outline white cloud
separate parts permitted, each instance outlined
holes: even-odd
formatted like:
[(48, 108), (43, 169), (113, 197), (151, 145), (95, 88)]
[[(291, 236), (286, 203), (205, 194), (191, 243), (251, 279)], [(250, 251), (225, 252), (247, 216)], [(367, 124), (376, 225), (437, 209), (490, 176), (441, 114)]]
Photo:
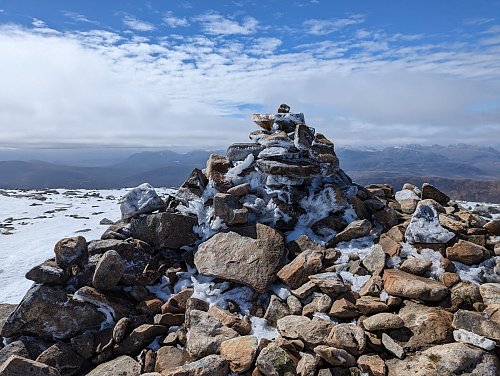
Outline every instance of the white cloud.
[(243, 35), (248, 35), (253, 34), (258, 30), (259, 22), (254, 18), (249, 16), (242, 19), (242, 23), (224, 16), (216, 12), (212, 11), (195, 17), (194, 20), (200, 23), (204, 33), (211, 35), (234, 35), (238, 34)]
[(170, 12), (166, 12), (163, 18), (163, 22), (168, 26), (172, 28), (182, 27), (186, 27), (190, 25), (189, 24), (186, 18), (179, 18), (174, 16), (173, 12), (169, 11)]
[(357, 14), (346, 18), (332, 19), (313, 19), (307, 20), (302, 24), (306, 28), (306, 32), (313, 35), (327, 35), (335, 32), (348, 26), (353, 25), (360, 24), (364, 22), (364, 16)]
[[(374, 46), (381, 41), (340, 40), (297, 46), (296, 50), (278, 50), (280, 39), (244, 37), (245, 43), (235, 38), (213, 38), (202, 36), (168, 38), (161, 42), (99, 30), (52, 35), (40, 33), (35, 29), (1, 26), (0, 32), (0, 71), (0, 124), (3, 147), (103, 145), (107, 146), (223, 148), (232, 142), (245, 141), (248, 133), (255, 128), (249, 119), (234, 117), (257, 111), (272, 112), (281, 103), (287, 103), (296, 111), (305, 112), (307, 122), (336, 141), (337, 145), (384, 144), (417, 142), (426, 143), (482, 142), (487, 144), (497, 140), (500, 129), (500, 62), (496, 46), (478, 48), (474, 45), (455, 46), (413, 42), (408, 46), (399, 38), (386, 42), (383, 50), (374, 51)], [(255, 56), (257, 45), (262, 53)]]
[(126, 15), (123, 19), (123, 24), (129, 28), (133, 29), (133, 30), (145, 32), (155, 30), (155, 28), (153, 24), (143, 21), (141, 21), (132, 16)]

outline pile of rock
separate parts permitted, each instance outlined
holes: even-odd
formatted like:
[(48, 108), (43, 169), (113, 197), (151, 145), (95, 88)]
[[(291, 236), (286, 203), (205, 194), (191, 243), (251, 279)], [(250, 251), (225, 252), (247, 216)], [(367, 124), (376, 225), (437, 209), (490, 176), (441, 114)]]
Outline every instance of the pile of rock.
[(390, 185), (376, 184), (364, 187), (355, 184), (340, 168), (332, 142), (306, 125), (303, 114), (290, 114), (288, 105), (281, 105), (277, 114), (252, 116), (261, 129), (250, 134), (251, 143), (230, 145), (226, 156), (212, 154), (204, 171), (195, 169), (178, 191), (162, 199), (147, 183), (130, 191), (122, 200), (122, 220), (110, 226), (101, 239), (88, 242), (82, 236), (59, 240), (54, 249), (55, 257), (31, 269), (25, 276), (36, 283), (5, 321), (0, 333), (4, 338), (4, 347), (0, 349), (0, 375), (32, 374), (49, 375), (267, 375), (499, 375), (500, 313), (500, 220), (486, 210), (476, 213), (465, 209), (428, 183), (420, 189), (407, 183), (396, 195)]

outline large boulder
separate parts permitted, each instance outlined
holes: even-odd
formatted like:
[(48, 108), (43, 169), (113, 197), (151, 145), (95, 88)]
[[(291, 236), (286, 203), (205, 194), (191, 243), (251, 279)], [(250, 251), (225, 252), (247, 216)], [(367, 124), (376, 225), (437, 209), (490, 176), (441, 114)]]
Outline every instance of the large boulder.
[(276, 274), (284, 262), (286, 252), (282, 235), (272, 228), (262, 224), (258, 223), (253, 225), (218, 233), (200, 245), (194, 257), (194, 262), (200, 274), (218, 277), (250, 286), (259, 292), (264, 292), (268, 285), (275, 280)]
[(67, 339), (72, 337), (77, 334), (86, 330), (96, 330), (100, 328), (101, 323), (105, 318), (104, 314), (96, 310), (92, 304), (81, 302), (68, 298), (68, 292), (60, 287), (51, 287), (43, 285), (34, 284), (25, 296), (17, 308), (8, 318), (0, 333), (1, 336), (8, 337), (12, 337), (22, 335), (31, 335), (35, 334), (43, 338), (50, 339)]
[(149, 183), (144, 183), (126, 193), (120, 200), (120, 208), (123, 221), (142, 214), (148, 214), (160, 209), (165, 208), (165, 204), (161, 198), (157, 194), (153, 187)]
[(163, 248), (179, 248), (193, 243), (198, 239), (196, 235), (193, 231), (193, 227), (198, 225), (197, 217), (185, 215), (178, 213), (170, 213), (166, 212), (154, 214), (132, 219), (130, 224), (131, 228), (132, 236), (145, 242), (158, 249)]
[(440, 223), (437, 211), (432, 206), (421, 204), (423, 205), (418, 205), (405, 232), (405, 240), (411, 244), (419, 243), (434, 244), (446, 244), (456, 235), (442, 227)]

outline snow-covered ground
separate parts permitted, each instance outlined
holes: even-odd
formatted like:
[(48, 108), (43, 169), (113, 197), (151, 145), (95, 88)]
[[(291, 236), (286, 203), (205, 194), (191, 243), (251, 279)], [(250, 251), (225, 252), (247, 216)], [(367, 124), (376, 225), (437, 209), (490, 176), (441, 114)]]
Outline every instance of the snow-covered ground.
[[(25, 274), (34, 266), (49, 258), (54, 257), (53, 249), (56, 242), (62, 238), (77, 235), (82, 235), (88, 240), (99, 239), (108, 226), (99, 224), (102, 219), (106, 218), (112, 221), (120, 219), (119, 199), (128, 190), (71, 190), (59, 189), (54, 191), (38, 191), (0, 190), (0, 303), (19, 303), (32, 282), (24, 278)], [(158, 195), (164, 193), (168, 189), (156, 188)]]
[[(108, 225), (101, 225), (100, 221), (105, 218), (116, 222), (120, 217), (119, 199), (126, 193), (128, 189), (114, 190), (71, 190), (59, 189), (48, 191), (38, 191), (0, 190), (0, 303), (18, 303), (22, 298), (31, 285), (31, 281), (24, 279), (25, 274), (34, 266), (54, 256), (53, 249), (56, 242), (62, 238), (77, 235), (82, 235), (88, 240), (98, 239), (106, 229)], [(346, 244), (342, 258), (343, 262), (347, 261), (349, 251), (364, 257), (372, 248), (373, 242), (369, 238), (366, 245), (359, 241)], [(491, 216), (500, 218), (500, 205), (482, 204), (467, 202), (460, 202), (464, 207), (473, 210), (480, 206), (493, 206), (499, 210)], [(172, 190), (165, 188), (155, 188), (158, 194), (161, 196)], [(352, 280), (358, 285), (365, 281)]]

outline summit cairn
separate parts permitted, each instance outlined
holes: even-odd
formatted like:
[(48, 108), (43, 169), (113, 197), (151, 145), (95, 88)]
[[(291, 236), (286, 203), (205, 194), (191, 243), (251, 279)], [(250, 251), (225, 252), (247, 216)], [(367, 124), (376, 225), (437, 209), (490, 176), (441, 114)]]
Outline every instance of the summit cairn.
[(32, 373), (52, 375), (109, 375), (218, 376), (235, 375), (258, 376), (373, 375), (380, 376), (499, 375), (498, 345), (500, 341), (500, 216), (492, 210), (470, 211), (427, 183), (420, 189), (408, 183), (396, 194), (389, 184), (356, 185), (340, 167), (333, 142), (307, 124), (303, 113), (294, 113), (283, 103), (275, 114), (253, 114), (252, 119), (259, 128), (249, 134), (250, 142), (230, 145), (225, 155), (211, 154), (204, 169), (194, 169), (183, 184), (161, 198), (148, 183), (132, 189), (121, 200), (122, 219), (109, 226), (100, 239), (88, 241), (82, 236), (62, 239), (54, 246), (54, 257), (32, 268), (25, 277), (35, 282), (20, 303), (6, 319), (0, 309), (0, 376)]

